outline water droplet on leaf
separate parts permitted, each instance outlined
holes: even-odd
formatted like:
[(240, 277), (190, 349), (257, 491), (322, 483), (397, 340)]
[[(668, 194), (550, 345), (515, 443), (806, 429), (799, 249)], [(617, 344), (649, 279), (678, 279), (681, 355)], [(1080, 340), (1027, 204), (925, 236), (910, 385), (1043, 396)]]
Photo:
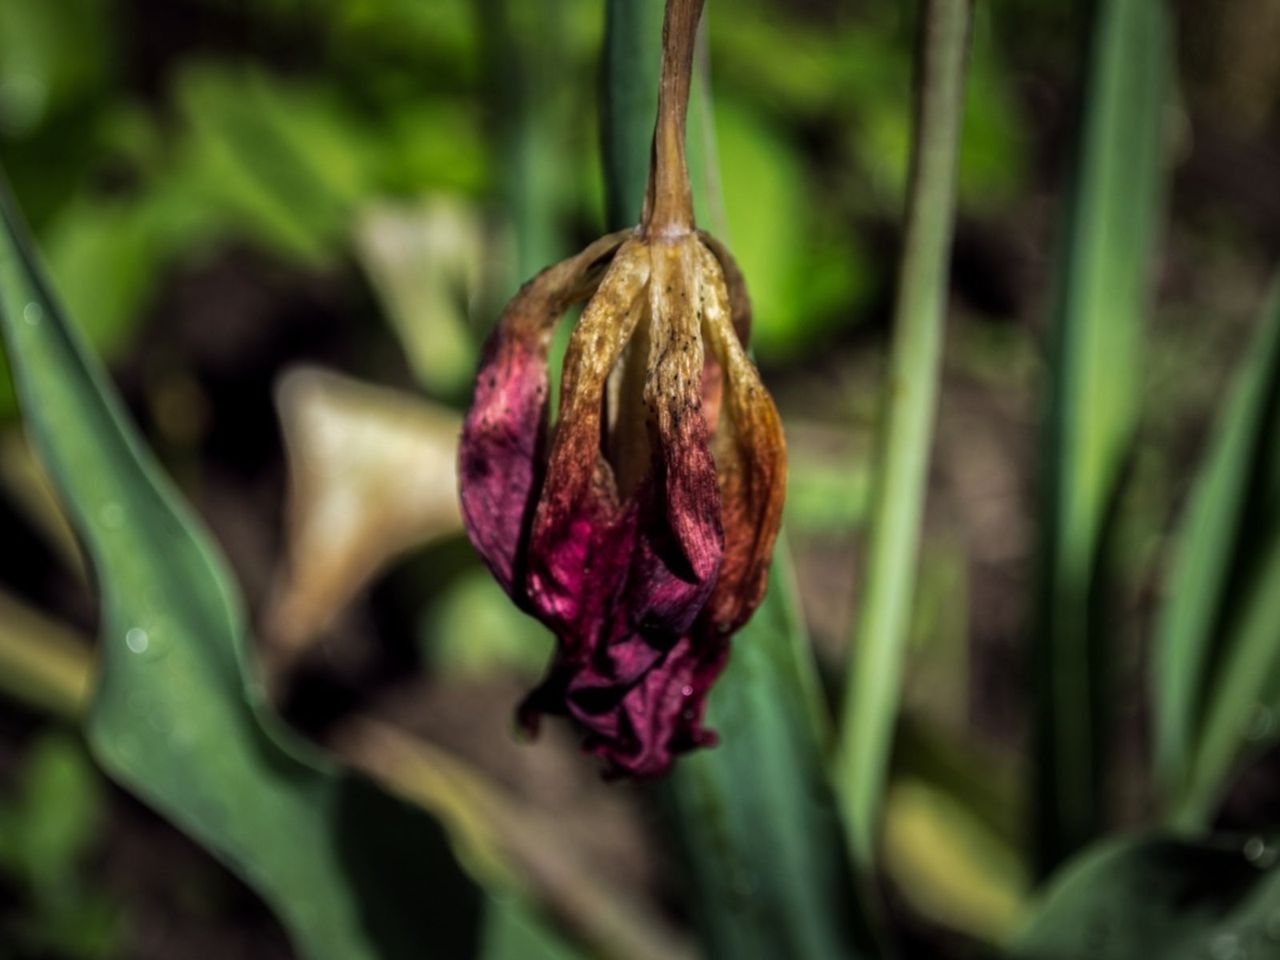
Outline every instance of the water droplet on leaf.
[(141, 654), (146, 652), (150, 645), (150, 639), (146, 631), (137, 627), (133, 627), (128, 630), (125, 636), (125, 642), (128, 649), (135, 654)]

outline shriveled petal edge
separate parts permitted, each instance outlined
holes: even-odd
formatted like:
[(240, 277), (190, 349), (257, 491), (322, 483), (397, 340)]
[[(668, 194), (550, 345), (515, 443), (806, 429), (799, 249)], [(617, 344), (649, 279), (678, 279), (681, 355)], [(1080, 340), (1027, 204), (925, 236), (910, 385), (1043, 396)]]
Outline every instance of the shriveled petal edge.
[(545, 477), (533, 508), (528, 551), (529, 563), (525, 586), (533, 612), (555, 631), (565, 652), (575, 656), (604, 614), (604, 607), (620, 587), (629, 565), (634, 517), (627, 517), (619, 500), (611, 469), (600, 451), (602, 400), (607, 379), (642, 313), (644, 291), (649, 278), (649, 265), (643, 246), (633, 241), (621, 245), (573, 332), (566, 353), (561, 392), (560, 414), (551, 442)]
[(610, 262), (632, 231), (621, 231), (599, 239), (578, 254), (544, 270), (522, 286), (507, 306), (483, 351), (472, 402), (465, 419), (459, 446), (459, 491), (464, 522), (469, 538), (503, 588), (518, 601), (522, 549), (539, 485), (546, 430), (548, 391), (547, 353), (554, 326), (569, 306), (593, 294)]

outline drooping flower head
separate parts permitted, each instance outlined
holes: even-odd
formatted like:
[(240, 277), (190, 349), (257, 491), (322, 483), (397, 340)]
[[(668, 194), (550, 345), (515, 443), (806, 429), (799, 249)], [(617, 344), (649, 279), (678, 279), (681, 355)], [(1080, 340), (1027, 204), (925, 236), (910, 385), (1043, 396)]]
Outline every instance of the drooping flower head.
[[(558, 639), (555, 657), (544, 680), (521, 704), (519, 718), (532, 733), (542, 713), (570, 716), (585, 733), (584, 747), (604, 760), (611, 773), (651, 777), (668, 771), (675, 755), (716, 740), (702, 724), (706, 693), (727, 662), (730, 635), (747, 621), (762, 598), (784, 498), (785, 452), (779, 416), (744, 349), (751, 319), (743, 278), (724, 246), (695, 227), (683, 144), (693, 44), (703, 0), (668, 0), (663, 36), (663, 65), (650, 178), (640, 226), (607, 236), (527, 282), (506, 308), (484, 353), (460, 448), (461, 499), (468, 534), (496, 577), (519, 606), (548, 626)], [(548, 349), (555, 324), (572, 304), (587, 300), (566, 352), (557, 422), (549, 424)]]

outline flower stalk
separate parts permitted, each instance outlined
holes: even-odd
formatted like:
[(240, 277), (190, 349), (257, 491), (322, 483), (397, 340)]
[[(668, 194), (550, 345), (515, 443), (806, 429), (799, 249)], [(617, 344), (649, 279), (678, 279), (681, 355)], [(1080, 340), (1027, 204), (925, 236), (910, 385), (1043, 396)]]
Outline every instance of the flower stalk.
[(658, 116), (654, 137), (649, 181), (642, 218), (642, 231), (651, 236), (674, 236), (687, 233), (693, 228), (693, 204), (685, 151), (688, 106), (696, 34), (704, 0), (669, 0), (663, 26), (663, 54), (659, 85)]

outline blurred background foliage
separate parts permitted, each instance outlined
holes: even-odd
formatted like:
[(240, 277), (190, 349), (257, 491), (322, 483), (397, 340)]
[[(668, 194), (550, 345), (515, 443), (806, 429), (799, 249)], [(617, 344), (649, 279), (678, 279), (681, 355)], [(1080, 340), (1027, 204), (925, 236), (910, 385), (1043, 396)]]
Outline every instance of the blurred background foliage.
[[(0, 64), (0, 121), (9, 173), (40, 238), (72, 315), (93, 315), (91, 341), (110, 356), (125, 350), (167, 277), (237, 243), (302, 269), (321, 270), (360, 255), (355, 227), (377, 202), (429, 192), (449, 195), (469, 209), (495, 217), (508, 169), (502, 161), (498, 49), (483, 34), (482, 4), (466, 1), (357, 3), (191, 3), (167, 11), (103, 0), (4, 0)], [(728, 230), (751, 281), (757, 309), (757, 348), (766, 360), (791, 360), (829, 340), (875, 297), (892, 250), (877, 250), (852, 223), (895, 219), (904, 185), (910, 111), (910, 23), (891, 4), (871, 5), (823, 23), (758, 4), (720, 20), (710, 35), (716, 67), (716, 132)], [(537, 117), (548, 142), (536, 180), (559, 225), (557, 247), (599, 221), (601, 195), (595, 113), (601, 18), (594, 0), (568, 0), (554, 6), (563, 29), (526, 55), (555, 61)], [(1030, 147), (1012, 80), (989, 21), (977, 33), (961, 179), (964, 201), (978, 213), (1004, 210), (1024, 185)], [(518, 21), (515, 13), (507, 29), (528, 38)]]
[[(598, 111), (601, 0), (0, 0), (0, 156), (69, 313), (110, 368), (135, 419), (229, 556), (259, 629), (273, 695), (292, 724), (327, 744), (381, 743), (352, 733), (353, 718), (373, 713), (465, 759), (521, 801), (516, 819), (555, 811), (578, 878), (603, 876), (677, 930), (686, 926), (669, 863), (646, 839), (665, 828), (637, 790), (601, 788), (562, 730), (520, 748), (510, 738), (508, 710), (542, 663), (550, 638), (511, 608), (457, 536), (450, 447), (479, 346), (500, 305), (523, 277), (599, 233), (604, 216)], [(1023, 641), (1030, 630), (1039, 424), (1053, 265), (1083, 77), (1088, 11), (1066, 0), (990, 0), (977, 5), (959, 173), (959, 210), (940, 418), (901, 722), (886, 813), (884, 857), (894, 899), (924, 957), (940, 943), (996, 940), (1025, 918), (1032, 874), (1025, 794), (1030, 682)], [(703, 211), (740, 259), (755, 302), (755, 352), (786, 418), (794, 470), (787, 510), (802, 602), (827, 690), (836, 690), (857, 591), (856, 547), (868, 504), (868, 459), (885, 348), (910, 134), (913, 25), (909, 6), (886, 0), (712, 0), (707, 35), (722, 207)], [(252, 894), (190, 843), (100, 776), (64, 722), (79, 709), (96, 612), (77, 549), (20, 437), (12, 386), (0, 363), (0, 687), (14, 696), (0, 704), (0, 941), (21, 957), (287, 957), (285, 936)], [(1162, 802), (1147, 775), (1146, 671), (1173, 539), (1232, 373), (1248, 354), (1280, 243), (1280, 13), (1272, 0), (1220, 0), (1213, 5), (1174, 3), (1178, 67), (1167, 120), (1168, 208), (1137, 379), (1138, 435), (1125, 486), (1116, 642), (1118, 736), (1107, 784), (1107, 821), (1134, 825)], [(1252, 725), (1244, 769), (1224, 798), (1193, 781), (1174, 814), (1235, 828), (1273, 827), (1280, 786), (1275, 692), (1259, 690), (1220, 723)], [(299, 365), (321, 365), (384, 387), (371, 388)], [(316, 558), (315, 543), (343, 543), (342, 556)], [(32, 665), (23, 636), (53, 652)], [(379, 486), (387, 477), (420, 477), (418, 485)], [(1272, 516), (1262, 493), (1249, 516)]]

